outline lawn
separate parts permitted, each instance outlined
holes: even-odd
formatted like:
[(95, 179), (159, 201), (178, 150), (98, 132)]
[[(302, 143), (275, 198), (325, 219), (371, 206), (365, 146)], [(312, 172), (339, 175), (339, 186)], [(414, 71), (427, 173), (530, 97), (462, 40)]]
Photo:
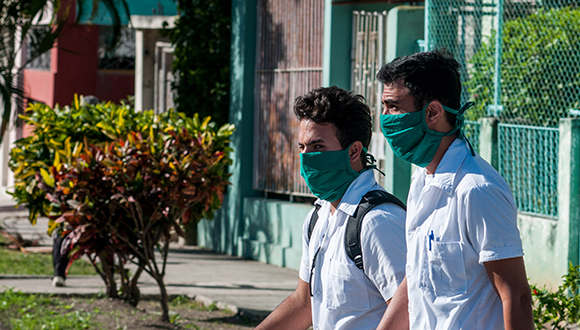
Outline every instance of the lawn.
[[(0, 274), (38, 275), (53, 275), (54, 272), (51, 254), (37, 253), (24, 253), (18, 250), (10, 250), (0, 246)], [(97, 275), (91, 263), (83, 259), (79, 259), (74, 261), (69, 270), (68, 275)]]
[(227, 310), (219, 310), (215, 305), (205, 306), (184, 296), (179, 296), (172, 299), (170, 305), (171, 311), (170, 315), (171, 323), (164, 323), (159, 321), (160, 309), (158, 302), (150, 300), (142, 300), (137, 309), (125, 303), (100, 296), (73, 297), (39, 294), (26, 294), (9, 290), (0, 293), (0, 329), (28, 330), (85, 329), (117, 330), (122, 329), (187, 329), (210, 330), (226, 329), (235, 330), (248, 330), (254, 328), (259, 320), (252, 320)]

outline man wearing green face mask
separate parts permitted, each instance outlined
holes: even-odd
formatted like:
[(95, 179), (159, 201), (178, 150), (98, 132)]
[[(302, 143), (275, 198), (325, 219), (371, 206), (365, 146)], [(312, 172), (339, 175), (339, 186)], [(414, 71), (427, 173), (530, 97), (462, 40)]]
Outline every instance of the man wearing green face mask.
[(407, 256), (406, 277), (395, 293), (391, 307), (378, 329), (417, 329), (448, 330), (471, 329), (533, 329), (530, 292), (523, 260), (523, 249), (517, 226), (517, 211), (510, 188), (497, 171), (476, 153), (462, 133), (463, 114), (472, 104), (460, 105), (461, 87), (458, 62), (442, 51), (432, 51), (398, 58), (382, 67), (376, 78), (384, 84), (383, 99), (384, 109), (381, 118), (381, 126), (385, 137), (396, 155), (418, 166), (413, 175), (407, 203), (408, 209), (406, 223)]
[[(304, 221), (303, 242), (303, 253), (297, 289), (256, 329), (306, 329), (311, 325), (316, 329), (375, 329), (384, 315), (387, 305), (404, 276), (405, 264), (404, 209), (394, 204), (387, 203), (378, 205), (366, 212), (360, 223), (360, 242), (362, 254), (362, 266), (349, 258), (345, 245), (347, 222), (354, 217), (363, 197), (369, 192), (385, 190), (374, 180), (373, 164), (368, 164), (367, 158), (374, 159), (367, 152), (372, 132), (370, 110), (361, 97), (336, 87), (316, 89), (296, 99), (294, 111), (300, 121), (299, 145), (301, 162), (301, 173), (312, 193), (318, 197), (316, 208), (309, 213)], [(318, 216), (315, 225), (310, 227), (314, 214)]]

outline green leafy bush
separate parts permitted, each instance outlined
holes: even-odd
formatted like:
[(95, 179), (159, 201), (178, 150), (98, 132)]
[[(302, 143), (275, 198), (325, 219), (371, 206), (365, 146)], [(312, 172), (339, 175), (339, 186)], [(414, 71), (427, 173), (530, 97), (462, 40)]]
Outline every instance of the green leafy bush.
[(547, 325), (553, 330), (561, 330), (570, 329), (574, 325), (580, 325), (580, 266), (575, 266), (570, 263), (568, 273), (563, 276), (563, 283), (556, 292), (552, 292), (544, 288), (539, 288), (535, 285), (531, 285), (533, 302), (533, 312), (534, 322), (537, 329), (544, 329)]
[(109, 142), (132, 131), (144, 132), (159, 125), (152, 122), (155, 116), (150, 112), (136, 112), (128, 103), (122, 103), (118, 105), (111, 103), (92, 105), (82, 105), (76, 96), (73, 105), (53, 108), (41, 103), (30, 105), (26, 115), (20, 117), (25, 123), (35, 126), (31, 136), (15, 141), (15, 147), (11, 150), (9, 164), (15, 176), (15, 189), (12, 195), (14, 200), (20, 204), (24, 204), (30, 211), (29, 216), (31, 223), (35, 224), (38, 215), (48, 215), (49, 203), (45, 198), (45, 194), (38, 186), (37, 173), (46, 173), (53, 164), (62, 160), (69, 161), (82, 151), (81, 144), (84, 140), (91, 144), (96, 144)]
[[(157, 282), (161, 290), (162, 318), (168, 320), (167, 294), (163, 283), (171, 229), (182, 235), (182, 225), (205, 218), (211, 219), (215, 210), (221, 206), (227, 185), (229, 158), (228, 140), (234, 125), (225, 125), (219, 128), (207, 117), (201, 122), (196, 114), (193, 118), (171, 111), (157, 116), (150, 112), (137, 112), (128, 105), (117, 106), (109, 104), (97, 106), (82, 106), (76, 103), (71, 107), (56, 109), (37, 105), (32, 108), (33, 116), (23, 118), (35, 125), (34, 136), (17, 142), (17, 147), (12, 151), (17, 187), (14, 196), (49, 218), (49, 232), (59, 227), (64, 227), (66, 236), (63, 245), (71, 251), (71, 261), (83, 255), (87, 255), (107, 285), (107, 294), (112, 297), (118, 296), (113, 274), (115, 270), (121, 274), (122, 298), (136, 305), (139, 301), (138, 278), (146, 270)], [(137, 269), (132, 275), (123, 267), (126, 261), (134, 263)], [(156, 260), (155, 250), (161, 254), (161, 260)]]
[[(504, 108), (500, 116), (503, 121), (511, 121), (522, 124), (556, 127), (560, 118), (567, 117), (569, 109), (578, 109), (580, 102), (580, 23), (580, 9), (561, 8), (559, 9), (542, 9), (529, 16), (508, 21), (504, 24), (502, 40), (501, 77), (501, 103)], [(493, 86), (494, 71), (495, 35), (482, 44), (470, 62), (469, 79), (465, 84), (477, 107), (467, 113), (468, 120), (476, 120), (487, 115), (487, 105), (493, 104), (494, 91)]]

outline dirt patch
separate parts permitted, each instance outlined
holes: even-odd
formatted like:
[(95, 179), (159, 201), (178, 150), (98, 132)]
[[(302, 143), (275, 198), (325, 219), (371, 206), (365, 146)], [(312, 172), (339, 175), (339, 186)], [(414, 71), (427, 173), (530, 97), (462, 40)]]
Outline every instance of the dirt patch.
[[(159, 320), (161, 314), (158, 301), (152, 300), (142, 300), (135, 308), (121, 301), (107, 298), (67, 297), (61, 297), (54, 298), (59, 300), (59, 305), (65, 307), (67, 313), (72, 312), (89, 313), (92, 325), (90, 329), (115, 330), (125, 329), (130, 330), (136, 329), (179, 330), (183, 329), (212, 330), (224, 329), (235, 330), (245, 330), (252, 329), (262, 320), (257, 317), (251, 318), (247, 316), (236, 314), (228, 310), (219, 310), (215, 305), (205, 306), (198, 302), (184, 298), (173, 301), (170, 307), (170, 316), (172, 323), (163, 322)], [(9, 322), (4, 318), (4, 327), (0, 324), (0, 330), (4, 330)], [(60, 308), (59, 313), (64, 311)]]
[(75, 308), (84, 309), (88, 311), (98, 309), (99, 311), (98, 316), (94, 320), (103, 325), (103, 329), (205, 329), (209, 330), (228, 329), (236, 330), (249, 329), (253, 329), (257, 324), (258, 320), (253, 320), (247, 317), (241, 315), (237, 315), (230, 311), (226, 310), (220, 310), (211, 306), (207, 307), (199, 303), (189, 302), (170, 307), (170, 316), (173, 322), (170, 324), (159, 321), (160, 315), (160, 309), (158, 301), (148, 300), (141, 301), (136, 308), (116, 300), (102, 299), (91, 301), (72, 299), (76, 301)]

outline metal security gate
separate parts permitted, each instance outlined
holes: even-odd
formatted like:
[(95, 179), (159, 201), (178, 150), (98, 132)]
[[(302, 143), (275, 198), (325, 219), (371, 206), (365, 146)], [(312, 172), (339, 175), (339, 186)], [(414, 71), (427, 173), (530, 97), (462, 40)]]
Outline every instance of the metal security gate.
[[(368, 150), (377, 160), (379, 168), (383, 168), (385, 156), (384, 152), (385, 144), (385, 140), (382, 135), (380, 127), (380, 114), (382, 110), (381, 101), (382, 89), (382, 85), (375, 77), (377, 72), (384, 62), (386, 29), (385, 24), (387, 15), (387, 11), (377, 12), (353, 11), (352, 65), (351, 86), (354, 92), (365, 97), (365, 101), (371, 109), (374, 126), (372, 140)], [(383, 185), (384, 177), (375, 171), (377, 181)]]
[(299, 151), (297, 147), (299, 124), (293, 113), (294, 98), (322, 84), (323, 27), (324, 17), (324, 0), (285, 1), (271, 0), (258, 0), (257, 49), (255, 89), (255, 125), (253, 189), (292, 195), (311, 195), (300, 174)]

